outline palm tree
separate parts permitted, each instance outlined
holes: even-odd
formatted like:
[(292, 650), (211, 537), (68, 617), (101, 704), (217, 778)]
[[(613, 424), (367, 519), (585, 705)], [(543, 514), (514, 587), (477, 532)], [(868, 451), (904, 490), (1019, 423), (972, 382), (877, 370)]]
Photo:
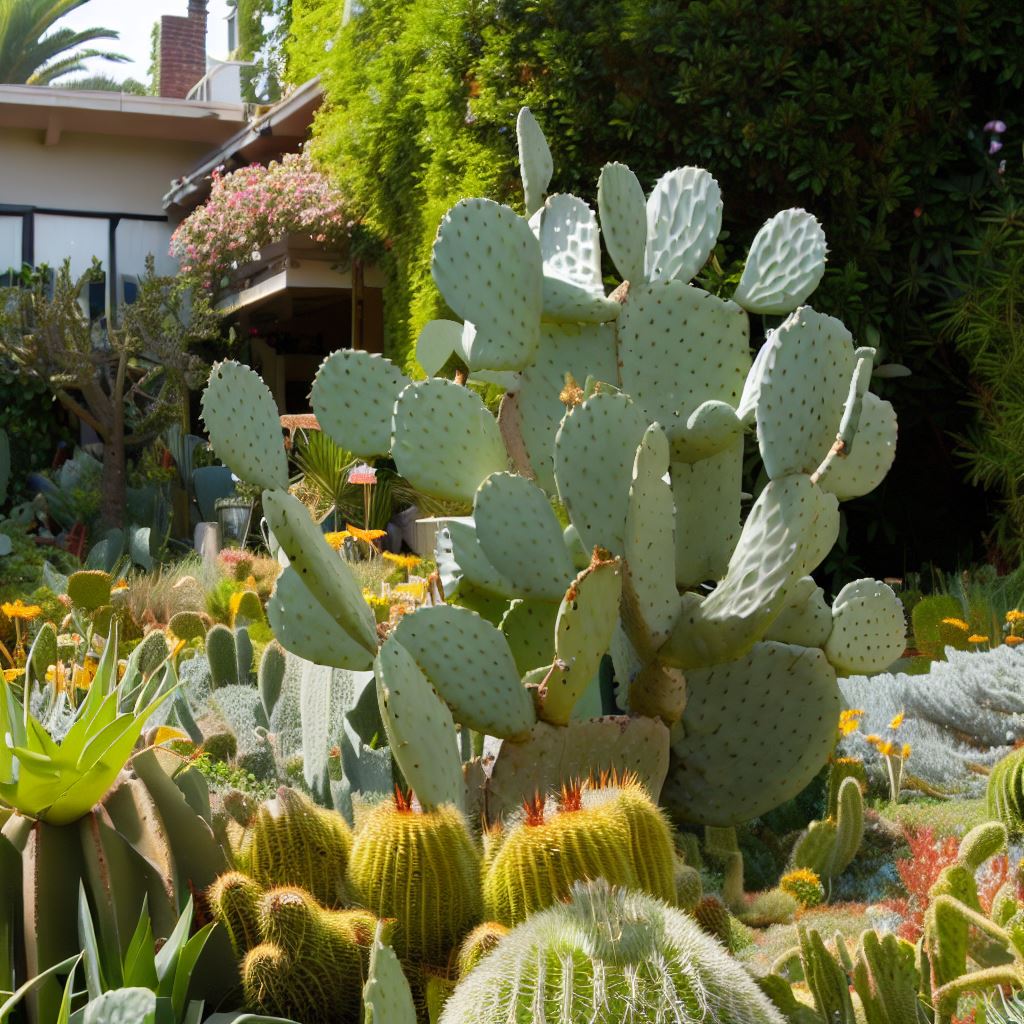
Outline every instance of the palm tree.
[(69, 28), (59, 28), (49, 31), (57, 21), (89, 0), (0, 0), (0, 84), (48, 85), (59, 77), (84, 70), (84, 62), (93, 56), (117, 62), (129, 60), (125, 56), (102, 49), (81, 46), (96, 40), (118, 38), (117, 31), (99, 27), (76, 31)]

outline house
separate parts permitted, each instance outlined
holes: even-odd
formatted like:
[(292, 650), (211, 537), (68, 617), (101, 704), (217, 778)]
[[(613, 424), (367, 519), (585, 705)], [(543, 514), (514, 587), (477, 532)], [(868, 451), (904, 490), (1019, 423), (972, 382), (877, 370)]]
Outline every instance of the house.
[[(301, 147), (323, 95), (316, 79), (297, 89), (271, 108), (256, 108), (241, 101), (240, 62), (209, 60), (206, 53), (206, 0), (188, 0), (187, 15), (162, 17), (159, 41), (159, 96), (0, 84), (0, 276), (26, 264), (58, 266), (67, 258), (76, 277), (98, 259), (104, 270), (103, 282), (90, 286), (88, 300), (93, 315), (103, 316), (131, 297), (148, 255), (154, 256), (158, 274), (177, 270), (168, 245), (175, 226), (209, 195), (211, 170), (272, 160)], [(325, 353), (349, 345), (381, 350), (383, 277), (378, 269), (356, 263), (342, 270), (337, 253), (324, 253), (308, 240), (285, 239), (235, 275), (235, 288), (219, 302), (225, 325), (249, 343), (249, 359), (265, 376), (283, 413), (307, 412), (309, 384)]]

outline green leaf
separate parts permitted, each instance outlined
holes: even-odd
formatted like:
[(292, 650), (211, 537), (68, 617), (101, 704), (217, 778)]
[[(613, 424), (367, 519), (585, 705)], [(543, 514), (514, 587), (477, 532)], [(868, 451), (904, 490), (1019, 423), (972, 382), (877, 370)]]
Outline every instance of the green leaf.
[(177, 968), (174, 974), (172, 997), (176, 1018), (181, 1016), (185, 1009), (193, 971), (214, 928), (215, 923), (209, 923), (193, 936), (184, 946), (179, 957)]
[[(91, 913), (83, 882), (79, 884), (78, 921), (79, 940), (82, 946), (87, 989), (90, 999), (98, 998), (107, 986), (104, 981), (102, 959)], [(120, 964), (117, 964), (117, 974), (120, 974)], [(120, 979), (111, 987), (118, 987)]]
[(154, 956), (155, 945), (151, 921), (148, 914), (148, 898), (143, 904), (138, 924), (125, 954), (123, 969), (125, 987), (140, 986), (155, 992), (159, 983)]
[(0, 1024), (7, 1024), (13, 1012), (31, 990), (49, 977), (57, 975), (70, 968), (74, 970), (83, 954), (79, 953), (56, 964), (32, 978), (21, 986), (0, 1005)]
[(170, 936), (156, 955), (155, 962), (155, 970), (160, 983), (157, 988), (158, 995), (170, 997), (174, 984), (174, 976), (180, 954), (187, 941), (193, 917), (193, 903), (190, 897)]

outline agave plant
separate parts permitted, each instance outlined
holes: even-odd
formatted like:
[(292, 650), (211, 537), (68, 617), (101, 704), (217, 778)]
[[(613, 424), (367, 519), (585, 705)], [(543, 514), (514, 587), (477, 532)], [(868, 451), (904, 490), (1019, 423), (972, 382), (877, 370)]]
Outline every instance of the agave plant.
[[(57, 825), (77, 821), (99, 802), (125, 765), (149, 718), (173, 690), (173, 676), (155, 671), (145, 680), (137, 667), (118, 681), (117, 630), (113, 627), (85, 699), (73, 710), (67, 706), (66, 694), (50, 690), (47, 719), (52, 722), (69, 715), (72, 724), (58, 741), (31, 710), (31, 691), (21, 701), (6, 682), (0, 705), (0, 731), (8, 739), (0, 753), (0, 802), (26, 816)], [(122, 702), (133, 698), (129, 710), (121, 712)]]

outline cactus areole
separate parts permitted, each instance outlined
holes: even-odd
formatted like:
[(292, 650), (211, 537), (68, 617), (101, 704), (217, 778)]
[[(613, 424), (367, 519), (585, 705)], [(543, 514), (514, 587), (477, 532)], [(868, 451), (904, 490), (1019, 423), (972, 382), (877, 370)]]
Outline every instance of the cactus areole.
[[(433, 252), (432, 277), (457, 320), (432, 321), (421, 336), (417, 355), (429, 375), (455, 364), (458, 379), (411, 380), (382, 356), (342, 349), (326, 357), (310, 395), (320, 424), (338, 443), (365, 459), (388, 454), (414, 487), (473, 509), (440, 531), (436, 555), (443, 592), (451, 603), (408, 614), (382, 645), (353, 576), (291, 494), (273, 399), (255, 371), (230, 360), (214, 367), (203, 401), (204, 418), (217, 454), (240, 476), (263, 486), (266, 517), (288, 560), (267, 614), (282, 646), (311, 661), (357, 672), (375, 668), (382, 718), (395, 761), (425, 807), (466, 806), (458, 726), (500, 739), (490, 785), (500, 779), (503, 809), (576, 775), (608, 768), (635, 771), (676, 819), (725, 827), (761, 814), (798, 793), (824, 764), (834, 744), (840, 705), (837, 675), (882, 670), (904, 647), (903, 609), (890, 587), (867, 579), (847, 586), (831, 607), (811, 577), (839, 537), (839, 502), (873, 491), (892, 465), (898, 431), (892, 406), (868, 391), (875, 350), (859, 347), (843, 323), (807, 305), (826, 268), (826, 236), (811, 212), (791, 208), (772, 217), (756, 235), (732, 298), (713, 295), (691, 282), (712, 255), (722, 221), (721, 189), (708, 171), (688, 166), (667, 172), (647, 194), (625, 165), (607, 164), (600, 175), (596, 212), (575, 195), (547, 194), (553, 163), (536, 120), (525, 109), (519, 119), (519, 147), (529, 217), (482, 197), (457, 202), (440, 224)], [(595, 746), (591, 719), (609, 710), (597, 678), (605, 654), (613, 663), (622, 742)], [(754, 433), (768, 481), (744, 516), (740, 509), (744, 434)], [(506, 391), (496, 418), (466, 381), (497, 384)], [(601, 268), (601, 237), (623, 285), (606, 295)], [(752, 351), (750, 316), (773, 318), (763, 345)], [(563, 738), (559, 765), (542, 761), (553, 727)], [(657, 726), (642, 748), (626, 735), (641, 719)]]

